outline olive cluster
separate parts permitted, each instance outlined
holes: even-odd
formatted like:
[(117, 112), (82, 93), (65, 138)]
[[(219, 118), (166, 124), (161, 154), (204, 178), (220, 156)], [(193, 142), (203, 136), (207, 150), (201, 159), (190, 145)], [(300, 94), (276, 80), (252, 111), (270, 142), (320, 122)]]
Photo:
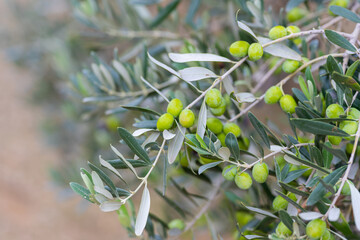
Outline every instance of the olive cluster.
[[(325, 113), (328, 118), (339, 118), (346, 115), (346, 119), (359, 119), (360, 115), (360, 111), (355, 108), (350, 108), (350, 109), (346, 114), (342, 106), (338, 104), (331, 104), (326, 108), (326, 112)], [(344, 131), (350, 135), (354, 135), (358, 129), (358, 125), (356, 121), (343, 121), (339, 123), (339, 128)], [(342, 142), (342, 137), (336, 136), (328, 136), (328, 140), (334, 145), (338, 145)]]
[(157, 129), (160, 131), (168, 130), (172, 128), (177, 117), (179, 118), (179, 122), (183, 127), (188, 128), (192, 127), (195, 121), (195, 114), (189, 109), (183, 109), (183, 104), (180, 99), (172, 99), (169, 103), (167, 107), (167, 113), (164, 114), (160, 116), (157, 122)]
[(280, 87), (276, 86), (272, 86), (266, 91), (265, 95), (264, 100), (266, 104), (274, 104), (278, 102), (279, 102), (282, 109), (282, 110), (291, 114), (295, 113), (295, 109), (297, 105), (297, 104), (295, 100), (292, 96), (287, 94), (283, 94), (283, 93)]
[(251, 61), (256, 61), (262, 58), (263, 54), (263, 49), (261, 44), (259, 43), (255, 43), (249, 44), (248, 42), (244, 41), (236, 41), (230, 45), (229, 50), (230, 54), (234, 56), (235, 57), (241, 58), (247, 56), (248, 56)]
[(233, 165), (229, 165), (224, 168), (222, 174), (225, 179), (229, 181), (231, 181), (235, 180), (235, 184), (241, 189), (245, 190), (250, 188), (252, 185), (253, 181), (252, 178), (253, 178), (256, 182), (260, 183), (264, 183), (267, 179), (269, 172), (268, 166), (266, 163), (262, 162), (258, 162), (253, 166), (252, 171), (252, 177), (248, 173), (244, 171), (240, 171), (237, 166)]
[[(314, 240), (322, 239), (323, 240), (335, 240), (335, 236), (330, 233), (329, 229), (327, 229), (326, 222), (320, 219), (315, 219), (311, 221), (306, 225), (306, 233), (309, 238), (309, 239)], [(276, 229), (276, 233), (278, 236), (287, 237), (291, 235), (292, 235), (292, 231), (289, 229), (287, 227), (283, 222), (280, 222), (277, 227)]]

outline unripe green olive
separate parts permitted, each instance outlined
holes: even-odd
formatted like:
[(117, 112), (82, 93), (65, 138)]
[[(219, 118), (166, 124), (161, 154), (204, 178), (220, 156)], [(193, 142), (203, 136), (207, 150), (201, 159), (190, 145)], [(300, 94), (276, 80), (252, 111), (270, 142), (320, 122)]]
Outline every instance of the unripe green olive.
[[(350, 187), (348, 182), (346, 181), (341, 191), (341, 194), (346, 195), (344, 196), (348, 196), (352, 194), (351, 193)], [(336, 191), (339, 189), (340, 185), (341, 184), (337, 184), (336, 187)]]
[(220, 116), (224, 114), (226, 110), (227, 104), (226, 106), (226, 101), (222, 96), (221, 101), (221, 102), (219, 106), (215, 108), (210, 108), (211, 113), (215, 116)]
[(241, 189), (246, 190), (250, 188), (252, 184), (252, 179), (250, 175), (248, 173), (244, 172), (238, 172), (235, 177), (235, 182), (237, 186)]
[(286, 28), (287, 34), (297, 33), (300, 32), (300, 28), (294, 25), (290, 25), (292, 26), (289, 26)]
[(328, 229), (326, 229), (324, 234), (322, 235), (321, 240), (335, 240), (334, 236), (332, 235)]
[(229, 48), (229, 51), (232, 56), (241, 58), (246, 56), (248, 52), (248, 49), (250, 45), (248, 42), (244, 41), (237, 41), (233, 43), (232, 43)]
[[(280, 58), (275, 57), (273, 58), (272, 58), (269, 64), (269, 68), (271, 69), (274, 68), (277, 63), (278, 63), (279, 59)], [(279, 66), (274, 72), (274, 74), (278, 74), (281, 73), (281, 66)]]
[[(347, 8), (349, 3), (349, 1), (347, 0), (332, 0), (331, 2), (330, 0), (329, 7), (332, 6), (339, 6), (345, 8)], [(337, 16), (329, 9), (328, 10), (329, 14), (333, 16)]]
[(249, 223), (253, 218), (254, 220), (254, 216), (253, 215), (243, 211), (237, 211), (235, 215), (238, 223), (240, 227), (240, 228), (244, 226)]
[(276, 86), (272, 86), (266, 91), (265, 95), (264, 100), (266, 104), (273, 104), (278, 102), (282, 96), (283, 95), (281, 90), (280, 87)]
[(358, 128), (358, 126), (357, 122), (353, 121), (347, 123), (340, 129), (342, 130), (350, 135), (354, 135), (356, 132)]
[(287, 73), (292, 73), (296, 71), (299, 67), (300, 66), (300, 62), (295, 60), (291, 60), (289, 59), (285, 61), (284, 62), (282, 65), (282, 70)]
[(219, 119), (215, 118), (208, 118), (206, 123), (206, 127), (207, 126), (209, 130), (215, 134), (219, 134), (221, 133), (223, 129), (223, 125), (221, 121)]
[(210, 163), (212, 163), (220, 160), (217, 159), (213, 159), (204, 157), (205, 156), (200, 156), (199, 161), (200, 163), (204, 165)]
[(295, 112), (295, 109), (297, 105), (295, 99), (290, 95), (285, 95), (281, 97), (280, 101), (280, 105), (283, 111), (287, 112), (291, 114)]
[(279, 38), (285, 37), (287, 34), (287, 29), (283, 26), (279, 26), (281, 25), (273, 27), (272, 27), (269, 32), (269, 37), (270, 39), (275, 40)]
[(228, 94), (224, 94), (223, 98), (225, 99), (226, 106), (230, 106), (231, 104), (231, 98)]
[(180, 113), (183, 109), (183, 105), (180, 99), (172, 99), (169, 103), (167, 107), (167, 112), (174, 116), (174, 117), (178, 117)]
[(349, 113), (349, 115), (353, 117), (355, 119), (359, 119), (360, 117), (360, 111), (358, 109), (354, 108), (350, 108)]
[(280, 168), (281, 171), (282, 169), (285, 165), (286, 164), (286, 160), (285, 160), (283, 155), (279, 155), (275, 157), (275, 161), (276, 161)]
[(205, 101), (208, 106), (212, 108), (215, 108), (220, 106), (222, 99), (222, 97), (221, 92), (217, 89), (211, 89), (206, 93), (205, 97)]
[(222, 132), (223, 133), (218, 134), (217, 137), (221, 143), (222, 146), (226, 147), (225, 141), (226, 135), (226, 134)]
[(298, 37), (299, 38), (292, 39), (293, 43), (296, 45), (300, 45), (302, 43), (302, 39)]
[(179, 117), (179, 121), (182, 126), (186, 128), (190, 128), (194, 124), (195, 120), (195, 116), (193, 112), (189, 109), (186, 109), (182, 110)]
[(296, 7), (292, 9), (287, 13), (287, 20), (290, 22), (294, 22), (299, 20), (303, 18), (306, 14), (307, 13), (306, 10), (305, 10), (301, 8)]
[(329, 118), (339, 118), (340, 115), (344, 115), (345, 113), (343, 107), (338, 104), (333, 104), (329, 105), (326, 109), (326, 116)]
[(178, 229), (183, 230), (185, 228), (185, 224), (183, 220), (179, 219), (175, 219), (171, 221), (170, 222), (168, 225), (169, 229)]
[(286, 236), (284, 237), (292, 235), (292, 231), (286, 227), (286, 225), (282, 222), (280, 222), (277, 227), (276, 230), (276, 234), (279, 236)]
[(112, 115), (113, 116), (106, 117), (105, 122), (107, 128), (111, 131), (116, 131), (117, 129), (120, 125), (121, 124), (119, 119), (116, 116)]
[(325, 221), (324, 221), (320, 219), (314, 219), (307, 224), (306, 228), (306, 232), (307, 236), (311, 239), (320, 239), (320, 237), (324, 234), (326, 229), (326, 225)]
[(336, 136), (328, 136), (328, 138), (329, 142), (333, 145), (339, 145), (341, 143), (342, 139), (342, 137)]
[[(354, 146), (354, 144), (350, 143), (349, 142), (346, 146), (346, 152), (347, 154), (351, 154)], [(358, 155), (360, 155), (360, 148), (358, 147), (357, 146), (355, 154)]]
[(279, 194), (278, 197), (277, 195), (273, 201), (272, 205), (273, 209), (277, 211), (286, 209), (288, 205), (288, 201), (281, 196)]
[(170, 130), (173, 125), (174, 121), (174, 116), (168, 113), (164, 113), (166, 114), (161, 115), (158, 120), (157, 123), (157, 129), (160, 131), (168, 130), (169, 128)]
[(313, 170), (309, 167), (305, 166), (300, 166), (300, 169), (309, 169), (307, 171), (302, 174), (302, 176), (307, 177), (309, 177), (312, 171)]
[(229, 181), (233, 181), (237, 173), (237, 167), (234, 165), (229, 165), (227, 166), (223, 169), (222, 174), (225, 179)]
[(252, 176), (256, 182), (257, 181), (259, 183), (264, 183), (266, 180), (268, 176), (269, 172), (268, 165), (265, 163), (258, 163), (254, 165), (252, 171)]
[(241, 133), (241, 130), (239, 126), (234, 123), (226, 123), (224, 126), (224, 130), (223, 130), (226, 136), (229, 133), (233, 133), (237, 138), (240, 137)]
[(249, 148), (249, 146), (250, 142), (248, 138), (244, 137), (242, 137), (242, 138), (238, 140), (239, 149), (246, 150), (246, 152)]
[(259, 43), (252, 43), (249, 48), (248, 51), (248, 55), (250, 60), (252, 61), (256, 61), (262, 58), (263, 54), (263, 49), (261, 44)]
[(186, 154), (184, 154), (180, 159), (180, 165), (184, 167), (188, 167), (189, 165), (189, 163), (187, 159)]
[[(353, 122), (351, 121), (342, 121), (341, 123), (340, 121), (339, 128), (342, 129), (344, 128), (346, 124)], [(345, 118), (348, 119), (354, 119), (353, 116), (349, 115)]]

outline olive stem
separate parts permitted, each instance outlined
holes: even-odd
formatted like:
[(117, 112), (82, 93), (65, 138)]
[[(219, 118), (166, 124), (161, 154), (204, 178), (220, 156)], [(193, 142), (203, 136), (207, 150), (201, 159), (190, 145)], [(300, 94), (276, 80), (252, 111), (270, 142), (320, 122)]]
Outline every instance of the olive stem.
[(164, 139), (161, 146), (159, 151), (151, 167), (147, 173), (142, 179), (141, 183), (138, 186), (134, 191), (130, 191), (131, 193), (130, 195), (123, 199), (119, 199), (124, 203), (140, 190), (141, 186), (147, 183), (147, 180), (151, 173), (155, 167), (157, 163), (160, 158), (160, 156), (163, 150), (164, 150), (164, 145), (165, 147), (166, 140)]
[[(299, 72), (304, 69), (308, 66), (314, 63), (325, 59), (329, 56), (338, 57), (344, 56), (346, 54), (344, 53), (337, 53), (335, 54), (330, 54), (326, 55), (313, 59), (308, 62), (304, 64), (300, 67), (293, 73), (289, 75), (280, 81), (277, 85), (278, 86), (283, 85), (289, 80), (293, 77)], [(230, 122), (234, 121), (245, 114), (265, 98), (265, 94), (261, 95), (258, 99), (248, 106), (238, 114), (229, 120)]]

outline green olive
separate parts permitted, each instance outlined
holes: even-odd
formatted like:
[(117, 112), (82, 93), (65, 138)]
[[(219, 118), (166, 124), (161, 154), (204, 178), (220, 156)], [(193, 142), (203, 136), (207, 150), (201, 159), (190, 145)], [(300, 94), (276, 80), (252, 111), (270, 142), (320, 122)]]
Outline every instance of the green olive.
[(229, 133), (233, 133), (237, 138), (240, 137), (241, 133), (241, 130), (239, 126), (234, 123), (226, 123), (224, 126), (224, 130), (223, 130), (226, 136)]
[(303, 18), (307, 13), (307, 11), (301, 8), (296, 7), (292, 9), (287, 13), (287, 20), (290, 22), (294, 22), (299, 20)]
[(277, 26), (276, 26), (270, 29), (269, 34), (269, 38), (273, 40), (275, 40), (279, 38), (285, 37), (287, 34), (287, 29), (283, 26), (279, 26), (281, 25)]
[(164, 113), (166, 114), (161, 115), (158, 120), (157, 123), (157, 128), (160, 132), (161, 131), (167, 130), (172, 128), (174, 121), (174, 116), (168, 113)]
[(345, 114), (343, 107), (338, 104), (333, 104), (329, 105), (326, 109), (326, 116), (329, 118), (340, 118), (338, 117)]
[(171, 221), (170, 222), (168, 225), (169, 229), (178, 229), (183, 230), (185, 228), (185, 224), (183, 220), (179, 219), (175, 219)]
[(215, 116), (220, 116), (224, 114), (226, 110), (227, 104), (226, 106), (226, 101), (222, 96), (221, 101), (221, 102), (219, 106), (215, 108), (210, 108), (211, 113)]
[(268, 177), (269, 171), (268, 167), (266, 163), (259, 163), (255, 164), (252, 170), (252, 175), (255, 181), (257, 181), (259, 183), (264, 183)]
[(277, 227), (276, 230), (276, 234), (279, 236), (283, 236), (287, 237), (292, 235), (292, 231), (286, 227), (286, 225), (282, 222), (280, 222)]
[(194, 124), (195, 120), (195, 116), (193, 112), (189, 109), (186, 109), (182, 110), (179, 117), (179, 121), (182, 126), (186, 128), (190, 128)]
[(232, 43), (229, 48), (229, 51), (232, 56), (241, 58), (246, 56), (248, 52), (248, 49), (250, 45), (248, 42), (244, 41), (237, 41), (233, 43)]
[(174, 117), (178, 117), (181, 112), (183, 109), (183, 105), (180, 99), (172, 99), (169, 103), (167, 107), (167, 112), (173, 115)]
[(283, 110), (283, 111), (287, 112), (291, 114), (295, 113), (295, 109), (297, 105), (295, 99), (290, 95), (285, 95), (281, 97), (280, 101), (280, 105)]
[(286, 73), (292, 73), (296, 71), (299, 67), (300, 66), (300, 62), (299, 61), (291, 60), (287, 59), (289, 60), (284, 61), (284, 63), (282, 65), (282, 70)]
[(237, 167), (234, 165), (229, 165), (225, 167), (222, 172), (223, 177), (228, 181), (233, 181), (237, 173)]
[(248, 55), (250, 60), (252, 61), (256, 61), (262, 58), (263, 54), (263, 49), (261, 44), (259, 43), (252, 43), (249, 48), (248, 51)]
[(342, 139), (342, 137), (336, 136), (328, 136), (328, 138), (329, 142), (333, 145), (339, 145), (341, 143)]
[(326, 225), (325, 221), (324, 221), (320, 219), (314, 219), (307, 224), (306, 228), (306, 232), (307, 236), (311, 239), (320, 239), (323, 234), (324, 234), (326, 229)]
[(264, 100), (266, 104), (273, 104), (278, 102), (282, 96), (283, 95), (281, 90), (280, 87), (276, 86), (272, 86), (266, 91), (265, 95)]
[(237, 186), (241, 189), (246, 190), (250, 188), (252, 184), (252, 179), (250, 175), (248, 173), (244, 172), (238, 172), (235, 177), (235, 182)]
[(215, 118), (208, 118), (206, 123), (206, 127), (207, 126), (209, 130), (215, 134), (219, 134), (221, 133), (223, 129), (223, 125), (221, 121), (219, 119)]
[(205, 101), (208, 106), (212, 108), (214, 108), (219, 107), (222, 101), (222, 97), (221, 92), (217, 89), (211, 89), (206, 93), (205, 97)]

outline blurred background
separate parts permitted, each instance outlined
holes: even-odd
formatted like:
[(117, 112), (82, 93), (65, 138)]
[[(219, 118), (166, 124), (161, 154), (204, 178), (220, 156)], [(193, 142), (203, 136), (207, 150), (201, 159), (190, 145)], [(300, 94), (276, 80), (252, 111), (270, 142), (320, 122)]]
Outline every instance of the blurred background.
[[(79, 164), (73, 156), (80, 156), (82, 149), (71, 149), (67, 141), (75, 141), (83, 131), (79, 129), (78, 134), (71, 135), (67, 133), (75, 127), (73, 119), (79, 117), (76, 113), (72, 114), (73, 103), (62, 101), (62, 84), (66, 84), (70, 71), (77, 65), (68, 61), (70, 49), (64, 46), (71, 41), (71, 32), (78, 26), (72, 15), (70, 4), (66, 1), (53, 0), (41, 1), (34, 0), (28, 1), (0, 0), (0, 7), (0, 90), (0, 108), (2, 113), (0, 117), (0, 228), (0, 239), (103, 239), (127, 239), (127, 235), (118, 222), (115, 214), (103, 214), (96, 205), (91, 205), (74, 195), (60, 174), (72, 177), (71, 170), (78, 173), (78, 167), (64, 169), (65, 164), (74, 165)], [(82, 54), (82, 50), (78, 49), (74, 54)], [(77, 127), (82, 128), (80, 123)]]

